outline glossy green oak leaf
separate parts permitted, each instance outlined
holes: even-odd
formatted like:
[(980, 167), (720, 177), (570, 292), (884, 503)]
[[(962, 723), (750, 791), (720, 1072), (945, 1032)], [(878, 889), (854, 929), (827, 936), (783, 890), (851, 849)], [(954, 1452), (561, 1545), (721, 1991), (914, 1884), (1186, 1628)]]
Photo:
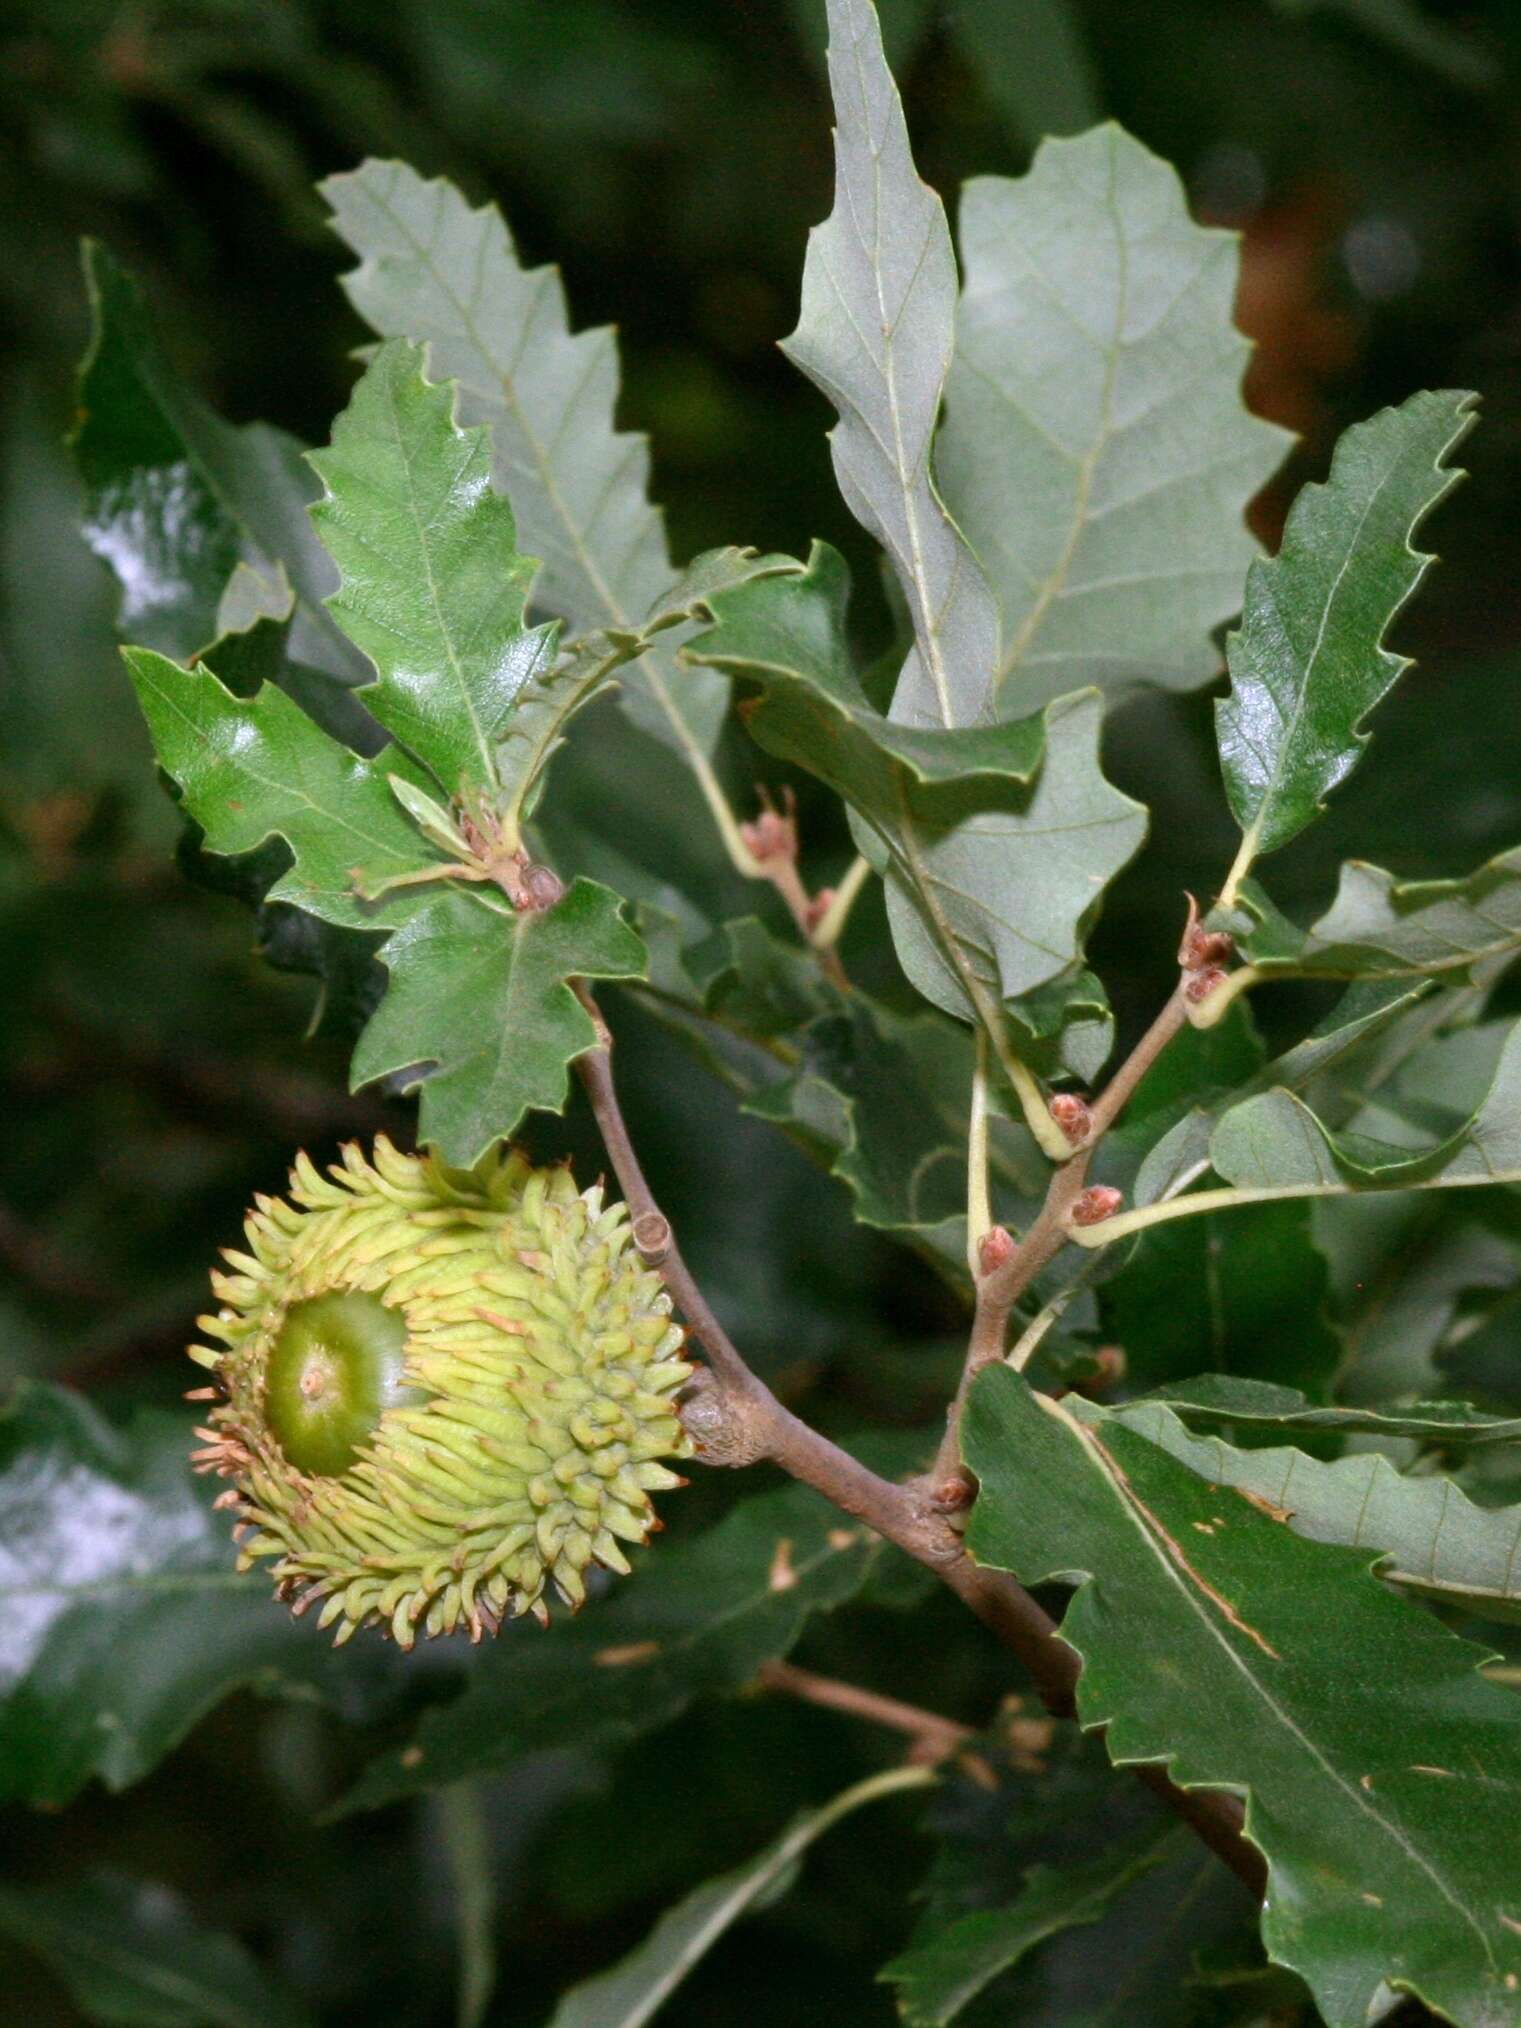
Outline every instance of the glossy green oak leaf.
[(1211, 632), (1240, 608), (1243, 577), (1256, 551), (1243, 511), (1285, 453), (1287, 434), (1246, 411), (1239, 386), (1251, 348), (1231, 322), (1240, 261), (1236, 234), (1194, 225), (1178, 173), (1112, 122), (1075, 138), (1043, 140), (1024, 178), (975, 177), (962, 195), (959, 239), (965, 274), (937, 462), (944, 496), (993, 585), (1002, 616), (997, 713), (1012, 716), (1083, 685), (1197, 687), (1221, 666)]
[(893, 699), (893, 719), (916, 726), (966, 726), (989, 719), (998, 646), (998, 611), (976, 558), (941, 501), (931, 470), (931, 449), (954, 343), (956, 269), (942, 201), (917, 175), (899, 95), (883, 54), (880, 26), (871, 0), (828, 0), (829, 72), (835, 115), (835, 202), (831, 216), (809, 234), (799, 324), (782, 349), (828, 398), (840, 417), (830, 439), (836, 476), (848, 508), (887, 552), (907, 606), (914, 639)]
[(477, 889), (433, 888), (378, 953), (390, 977), (385, 997), (359, 1039), (351, 1066), (354, 1086), (401, 1074), (409, 1085), (421, 1084), (420, 1135), (452, 1165), (469, 1168), (498, 1140), (512, 1134), (530, 1109), (563, 1110), (570, 1063), (597, 1042), (592, 1018), (567, 982), (572, 979), (631, 979), (643, 976), (647, 958), (642, 941), (622, 918), (619, 897), (594, 882), (578, 878), (552, 907), (516, 912)]
[(761, 690), (760, 701), (745, 711), (747, 727), (761, 747), (818, 775), (846, 799), (875, 836), (886, 860), (890, 917), (900, 957), (918, 990), (956, 1017), (998, 1024), (1002, 1004), (1054, 980), (1071, 966), (1106, 883), (1137, 849), (1144, 831), (1145, 811), (1104, 781), (1097, 758), (1102, 701), (1092, 691), (1061, 700), (1036, 717), (1004, 725), (935, 729), (886, 720), (870, 706), (851, 665), (844, 639), (847, 574), (837, 553), (820, 543), (801, 577), (767, 579), (710, 600), (716, 624), (687, 650)]
[(400, 887), (373, 902), (361, 898), (385, 882), (443, 862), (428, 847), (391, 788), (392, 777), (421, 789), (428, 779), (405, 755), (390, 747), (371, 760), (353, 753), (328, 736), (284, 692), (265, 682), (252, 697), (236, 697), (206, 667), (186, 668), (148, 649), (127, 649), (124, 655), (162, 767), (180, 786), (185, 808), (203, 829), (210, 852), (243, 855), (279, 836), (290, 847), (294, 862), (267, 893), (268, 900), (288, 902), (323, 921), (351, 929), (394, 927), (414, 910), (423, 889)]
[(550, 665), (556, 629), (526, 627), (523, 611), (536, 564), (518, 553), (512, 508), (491, 486), (489, 445), (484, 429), (462, 429), (454, 420), (455, 389), (425, 380), (421, 348), (393, 340), (380, 347), (334, 427), (330, 447), (310, 458), (327, 491), (311, 515), (342, 579), (328, 604), (347, 635), (373, 662), (377, 680), (365, 688), (364, 701), (375, 718), (432, 773), (447, 798), (488, 794), (497, 784), (495, 751), (519, 694)]
[[(533, 592), (535, 606), (564, 620), (571, 635), (634, 630), (675, 580), (660, 512), (648, 499), (648, 440), (614, 427), (620, 373), (613, 329), (572, 332), (558, 270), (522, 267), (506, 221), (495, 206), (472, 207), (446, 179), (426, 180), (402, 162), (370, 160), (320, 186), (333, 211), (333, 228), (361, 258), (342, 283), (356, 309), (383, 338), (401, 337), (426, 346), (432, 376), (459, 382), (461, 418), (489, 426), (496, 486), (513, 502), (524, 544), (544, 562)], [(705, 769), (729, 707), (727, 687), (709, 672), (677, 666), (674, 640), (654, 643), (623, 679), (622, 703), (642, 729)]]
[(1451, 391), (1420, 393), (1348, 430), (1338, 443), (1327, 481), (1304, 488), (1293, 505), (1278, 555), (1252, 564), (1241, 622), (1226, 642), (1232, 689), (1216, 706), (1217, 733), (1229, 804), (1244, 837), (1224, 898), (1232, 901), (1241, 877), (1255, 859), (1284, 845), (1315, 819), (1326, 795), (1353, 771), (1367, 741), (1360, 725), (1409, 663), (1383, 645), (1386, 630), (1418, 585), (1430, 560), (1412, 541), (1420, 522), (1462, 476), (1444, 462), (1473, 422), (1475, 396)]
[(1264, 1850), (1270, 1878), (1261, 1923), (1268, 1954), (1306, 1979), (1329, 2028), (1361, 2028), (1382, 1986), (1416, 1994), (1457, 2022), (1502, 2022), (1513, 2017), (1521, 1974), (1521, 1885), (1510, 1857), (1521, 1792), (1521, 1704), (1477, 1673), (1484, 1656), (1370, 1575), (1368, 1554), (1305, 1541), (1248, 1499), (1199, 1476), (1135, 1431), (1110, 1424), (1090, 1431), (1037, 1397), (1007, 1368), (993, 1368), (976, 1382), (965, 1418), (965, 1455), (982, 1488), (967, 1534), (972, 1555), (1031, 1584), (1060, 1580), (1077, 1586), (1060, 1631), (1083, 1663), (1076, 1696), (1083, 1724), (1107, 1726), (1106, 1745), (1116, 1763), (1161, 1761), (1182, 1785), (1231, 1789), (1245, 1797), (1247, 1835)]

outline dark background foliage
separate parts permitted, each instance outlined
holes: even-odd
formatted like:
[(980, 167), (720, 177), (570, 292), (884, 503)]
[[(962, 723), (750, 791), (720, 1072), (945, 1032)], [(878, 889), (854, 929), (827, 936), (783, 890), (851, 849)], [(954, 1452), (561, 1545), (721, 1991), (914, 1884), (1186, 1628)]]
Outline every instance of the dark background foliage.
[[(94, 234), (140, 275), (175, 363), (230, 418), (266, 417), (319, 442), (346, 395), (362, 330), (334, 284), (343, 262), (310, 185), (367, 153), (397, 154), (501, 202), (528, 256), (562, 262), (576, 319), (623, 327), (626, 424), (648, 430), (677, 556), (730, 540), (799, 552), (825, 534), (857, 565), (864, 646), (886, 637), (875, 569), (829, 478), (825, 406), (775, 350), (794, 319), (805, 230), (828, 208), (829, 134), (812, 0), (207, 0), (11, 0), (0, 12), (0, 1006), (7, 1083), (0, 1148), (0, 1368), (82, 1384), (115, 1405), (176, 1399), (208, 1264), (254, 1190), (278, 1187), (289, 1156), (406, 1116), (345, 1092), (342, 1008), (307, 1038), (312, 984), (263, 964), (242, 907), (183, 880), (171, 856), (177, 828), (112, 648), (113, 586), (76, 534), (77, 495), (62, 444), (87, 320), (76, 242)], [(1504, 0), (1462, 7), (1401, 1), (902, 0), (883, 8), (925, 174), (949, 194), (966, 174), (1022, 169), (1034, 136), (1111, 113), (1180, 167), (1201, 215), (1245, 231), (1241, 319), (1259, 344), (1248, 395), (1304, 443), (1256, 515), (1271, 542), (1295, 480), (1322, 470), (1339, 427), (1419, 385), (1480, 388), (1486, 421), (1465, 454), (1475, 476), (1436, 526), (1444, 564), (1401, 636), (1422, 663), (1379, 720), (1379, 755), (1275, 879), (1284, 905), (1318, 901), (1348, 850), (1412, 874), (1461, 871), (1512, 840), (1521, 790), (1521, 599), (1511, 558), (1521, 456), (1520, 15)], [(355, 1739), (314, 1707), (237, 1698), (138, 1789), (7, 1823), (7, 1864), (32, 1881), (118, 1868), (173, 1884), (314, 1995), (324, 2021), (445, 2022), (454, 1930), (441, 1801), (313, 1825), (400, 1714)], [(628, 1000), (608, 994), (645, 1161), (716, 1301), (763, 1371), (834, 1427), (921, 1413), (958, 1313), (927, 1270), (851, 1224), (841, 1191), (730, 1104)], [(717, 1706), (628, 1755), (545, 1755), (486, 1793), (505, 1977), (491, 2021), (542, 2021), (557, 1989), (635, 1941), (661, 1906), (887, 1751), (844, 1719), (755, 1701)], [(842, 1837), (814, 1857), (808, 1891), (725, 1944), (668, 2013), (672, 2023), (794, 2021), (885, 2022), (892, 2005), (871, 1974), (901, 1941), (903, 1897), (926, 1863), (908, 1802), (894, 1838)], [(1152, 846), (1118, 886), (1093, 954), (1131, 1028), (1166, 979), (1183, 886), (1205, 889), (1231, 856), (1203, 698), (1130, 705), (1110, 731), (1109, 771), (1154, 808)], [(926, 1604), (913, 1628), (883, 1609), (812, 1635), (807, 1659), (978, 1721), (1007, 1686), (1002, 1665), (948, 1601)], [(77, 2018), (48, 1973), (20, 1953), (0, 1967), (10, 2018), (43, 2025)], [(804, 796), (811, 878), (836, 875), (850, 850), (838, 819)], [(686, 1532), (731, 1497), (711, 1480), (682, 1497), (672, 1525)], [(724, 758), (738, 800), (761, 769), (736, 730)], [(538, 1135), (597, 1164), (584, 1119)]]

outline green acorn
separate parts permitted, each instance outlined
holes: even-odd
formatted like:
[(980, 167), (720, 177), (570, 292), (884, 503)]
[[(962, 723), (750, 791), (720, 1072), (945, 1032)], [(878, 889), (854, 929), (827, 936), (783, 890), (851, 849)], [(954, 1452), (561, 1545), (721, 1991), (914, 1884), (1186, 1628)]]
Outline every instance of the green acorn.
[(340, 1644), (364, 1623), (380, 1623), (402, 1644), (465, 1627), (474, 1639), (528, 1610), (547, 1623), (549, 1582), (573, 1608), (583, 1601), (588, 1564), (628, 1571), (621, 1543), (642, 1543), (657, 1526), (649, 1494), (685, 1483), (657, 1460), (692, 1454), (673, 1402), (691, 1372), (667, 1293), (633, 1248), (624, 1205), (604, 1206), (601, 1186), (578, 1193), (567, 1167), (536, 1170), (518, 1152), (494, 1153), (469, 1173), (401, 1153), (381, 1137), (369, 1157), (351, 1144), (325, 1179), (303, 1153), (295, 1160), (288, 1201), (260, 1197), (246, 1224), (248, 1253), (225, 1252), (233, 1272), (212, 1274), (220, 1311), (198, 1321), (221, 1349), (190, 1348), (219, 1383), (192, 1398), (217, 1399), (195, 1463), (235, 1482), (216, 1504), (238, 1510), (241, 1569), (270, 1556), (277, 1590), (299, 1614), (318, 1601)]

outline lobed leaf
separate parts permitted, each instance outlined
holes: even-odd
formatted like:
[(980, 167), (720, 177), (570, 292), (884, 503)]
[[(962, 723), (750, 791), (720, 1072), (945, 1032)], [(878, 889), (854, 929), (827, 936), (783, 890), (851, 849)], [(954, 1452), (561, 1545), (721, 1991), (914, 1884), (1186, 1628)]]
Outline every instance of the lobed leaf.
[(1458, 2022), (1506, 2020), (1521, 1973), (1521, 1902), (1506, 1854), (1521, 1789), (1521, 1706), (1476, 1672), (1483, 1655), (1369, 1575), (1367, 1555), (1305, 1541), (1248, 1500), (1235, 1500), (1123, 1424), (1087, 1430), (1040, 1402), (1008, 1368), (992, 1368), (976, 1382), (965, 1417), (965, 1455), (982, 1488), (967, 1535), (974, 1556), (1033, 1585), (1059, 1578), (1078, 1586), (1061, 1630), (1082, 1661), (1077, 1708), (1085, 1726), (1102, 1726), (1117, 1764), (1161, 1761), (1182, 1786), (1228, 1788), (1245, 1796), (1247, 1835), (1264, 1850), (1270, 1877), (1261, 1923), (1269, 1955), (1306, 1978), (1329, 2028), (1360, 2028), (1383, 1987), (1414, 1994)]
[(1247, 926), (1238, 941), (1256, 970), (1264, 974), (1362, 979), (1401, 979), (1450, 975), (1490, 983), (1521, 949), (1521, 847), (1499, 854), (1466, 878), (1404, 882), (1381, 868), (1356, 860), (1343, 865), (1333, 906), (1303, 935), (1263, 908), (1256, 894), (1243, 893), (1241, 913)]
[(1443, 463), (1475, 419), (1473, 394), (1427, 391), (1348, 430), (1338, 443), (1327, 482), (1302, 489), (1290, 513), (1279, 554), (1250, 567), (1242, 623), (1226, 642), (1233, 687), (1216, 706), (1217, 732), (1229, 804), (1244, 834), (1238, 869), (1288, 842), (1318, 816), (1325, 796), (1352, 772), (1367, 741), (1360, 725), (1409, 663), (1383, 646), (1384, 633), (1418, 584), (1431, 558), (1412, 546), (1418, 525), (1462, 476)]
[(1102, 779), (1097, 754), (1102, 702), (1092, 692), (1061, 700), (1036, 718), (999, 726), (925, 729), (885, 719), (870, 706), (849, 662), (842, 629), (849, 582), (838, 554), (820, 543), (801, 577), (766, 579), (710, 600), (716, 625), (686, 651), (760, 688), (761, 702), (746, 711), (747, 727), (762, 747), (815, 773), (843, 796), (871, 829), (887, 862), (889, 912), (900, 957), (914, 984), (940, 1007), (964, 1020), (997, 1016), (999, 1006), (1056, 978), (1072, 964), (1104, 884), (1136, 850), (1144, 828), (1144, 811)]
[(1242, 580), (1256, 551), (1243, 512), (1284, 454), (1287, 434), (1244, 409), (1239, 384), (1251, 347), (1231, 323), (1239, 266), (1237, 235), (1194, 225), (1177, 172), (1112, 122), (1072, 139), (1043, 139), (1024, 178), (976, 177), (964, 187), (959, 232), (964, 274), (937, 466), (947, 504), (975, 550), (997, 597), (1002, 623), (996, 686), (998, 715), (1024, 710), (1078, 687), (1152, 683), (1188, 689), (1210, 680), (1221, 664), (1212, 631), (1240, 608)]
[(992, 717), (992, 684), (998, 649), (997, 609), (977, 561), (941, 500), (931, 472), (931, 450), (953, 349), (956, 278), (950, 235), (941, 201), (917, 176), (899, 96), (883, 53), (880, 27), (871, 0), (828, 0), (830, 82), (835, 114), (835, 203), (830, 217), (809, 235), (798, 327), (782, 348), (831, 401), (840, 419), (830, 438), (836, 477), (849, 510), (886, 549), (908, 608), (915, 643), (899, 676), (891, 716), (915, 726), (963, 727)]
[(368, 760), (337, 744), (280, 690), (265, 682), (250, 699), (233, 695), (207, 667), (188, 669), (149, 649), (126, 649), (123, 654), (162, 765), (181, 788), (186, 809), (202, 828), (209, 851), (229, 855), (246, 854), (278, 836), (290, 846), (294, 862), (267, 892), (267, 900), (289, 902), (323, 921), (352, 929), (394, 926), (417, 907), (418, 888), (395, 891), (375, 903), (360, 898), (384, 880), (420, 870), (431, 858), (389, 784), (391, 776), (420, 785), (427, 778), (393, 747)]
[(386, 994), (358, 1041), (351, 1070), (354, 1088), (382, 1077), (401, 1076), (406, 1087), (421, 1084), (420, 1135), (451, 1164), (469, 1169), (500, 1139), (511, 1135), (532, 1108), (560, 1112), (566, 1101), (569, 1063), (597, 1043), (592, 1018), (567, 982), (573, 979), (638, 978), (645, 972), (645, 947), (622, 917), (619, 897), (597, 883), (578, 878), (552, 908), (515, 912), (482, 894), (451, 887), (433, 890), (377, 953), (390, 976)]
[[(1481, 1508), (1450, 1478), (1439, 1474), (1401, 1474), (1382, 1452), (1369, 1450), (1324, 1463), (1290, 1447), (1238, 1449), (1217, 1434), (1196, 1435), (1182, 1418), (1193, 1413), (1187, 1401), (1147, 1400), (1108, 1411), (1079, 1408), (1080, 1419), (1114, 1421), (1137, 1431), (1212, 1485), (1236, 1488), (1296, 1534), (1313, 1541), (1382, 1552), (1379, 1575), (1392, 1584), (1461, 1608), (1483, 1619), (1521, 1619), (1521, 1507)], [(1288, 1431), (1334, 1433), (1361, 1430), (1388, 1437), (1426, 1435), (1433, 1429), (1431, 1416), (1379, 1416), (1326, 1409), (1280, 1424)], [(1465, 1441), (1473, 1425), (1462, 1422), (1460, 1410), (1435, 1428), (1441, 1441)], [(1271, 1419), (1228, 1418), (1223, 1411), (1216, 1419), (1259, 1432), (1273, 1426)], [(1497, 1440), (1515, 1441), (1514, 1425)]]
[(1211, 1164), (1226, 1182), (1247, 1193), (1333, 1194), (1357, 1188), (1403, 1189), (1466, 1186), (1521, 1180), (1521, 1023), (1509, 1029), (1488, 1092), (1469, 1120), (1435, 1144), (1422, 1145), (1395, 1115), (1386, 1115), (1388, 1133), (1400, 1133), (1399, 1141), (1375, 1139), (1368, 1133), (1333, 1134), (1299, 1098), (1279, 1087), (1226, 1110), (1209, 1141)]
[[(473, 209), (447, 180), (426, 181), (404, 163), (368, 160), (356, 172), (331, 177), (319, 187), (332, 207), (334, 228), (361, 259), (343, 283), (357, 311), (383, 336), (425, 345), (434, 378), (459, 382), (461, 418), (490, 426), (495, 484), (512, 501), (526, 547), (544, 560), (534, 600), (576, 634), (634, 630), (674, 580), (660, 514), (648, 501), (649, 452), (645, 438), (614, 429), (618, 368), (615, 333), (609, 328), (572, 333), (557, 269), (523, 269), (504, 219), (494, 205)], [(625, 680), (624, 705), (644, 731), (687, 754), (711, 756), (727, 712), (728, 688), (714, 676), (675, 665), (675, 642), (652, 646)]]
[(512, 508), (491, 489), (486, 432), (455, 424), (453, 388), (424, 380), (420, 348), (390, 340), (374, 356), (333, 430), (330, 448), (310, 455), (326, 494), (311, 510), (318, 532), (339, 570), (342, 584), (327, 602), (343, 629), (374, 665), (377, 680), (364, 691), (368, 709), (433, 775), (448, 796), (488, 792), (496, 786), (495, 750), (519, 695), (549, 665), (555, 629), (527, 629), (523, 613), (535, 563), (517, 552)]

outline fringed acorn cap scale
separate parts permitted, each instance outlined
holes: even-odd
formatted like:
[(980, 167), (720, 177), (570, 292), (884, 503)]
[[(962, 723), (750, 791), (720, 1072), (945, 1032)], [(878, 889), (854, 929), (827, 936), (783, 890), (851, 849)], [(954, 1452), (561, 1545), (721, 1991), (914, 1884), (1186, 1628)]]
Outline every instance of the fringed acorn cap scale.
[(317, 1602), (340, 1643), (366, 1622), (382, 1623), (401, 1644), (466, 1626), (474, 1639), (525, 1610), (547, 1621), (547, 1584), (575, 1607), (592, 1561), (626, 1573), (622, 1543), (641, 1543), (657, 1525), (649, 1494), (684, 1483), (657, 1459), (691, 1454), (673, 1399), (691, 1373), (667, 1293), (633, 1248), (624, 1205), (605, 1207), (600, 1186), (578, 1193), (568, 1168), (535, 1169), (517, 1152), (494, 1154), (469, 1173), (400, 1153), (382, 1137), (369, 1157), (351, 1144), (326, 1178), (298, 1155), (287, 1201), (260, 1197), (246, 1224), (248, 1254), (226, 1252), (232, 1272), (212, 1274), (220, 1310), (199, 1323), (222, 1349), (191, 1348), (220, 1384), (196, 1463), (235, 1482), (217, 1504), (238, 1509), (241, 1569), (269, 1556), (278, 1590), (300, 1612)]

